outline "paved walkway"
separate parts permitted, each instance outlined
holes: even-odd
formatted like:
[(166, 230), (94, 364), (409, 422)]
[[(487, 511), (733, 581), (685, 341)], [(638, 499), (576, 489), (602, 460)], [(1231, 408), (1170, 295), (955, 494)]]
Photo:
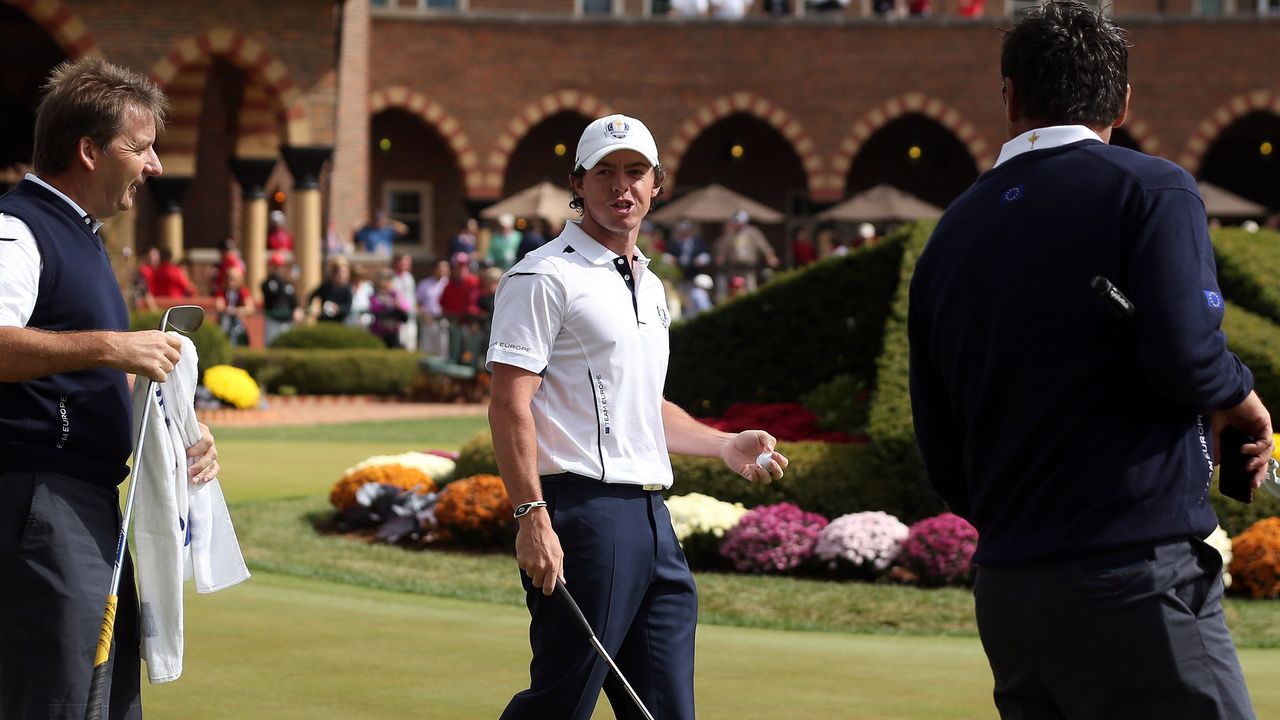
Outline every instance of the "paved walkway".
[(267, 408), (247, 410), (225, 409), (197, 411), (198, 419), (212, 427), (225, 426), (249, 427), (260, 426), (299, 425), (421, 418), (476, 416), (487, 413), (487, 404), (468, 403), (426, 403), (406, 402), (370, 396), (303, 396), (299, 397), (267, 396)]

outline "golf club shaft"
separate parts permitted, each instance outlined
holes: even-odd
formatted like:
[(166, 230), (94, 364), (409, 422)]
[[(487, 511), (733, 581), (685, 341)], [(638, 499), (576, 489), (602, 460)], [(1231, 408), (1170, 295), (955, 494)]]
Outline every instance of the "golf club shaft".
[(604, 660), (620, 681), (626, 691), (643, 715), (646, 720), (655, 720), (626, 678), (598, 639), (581, 610), (568, 591), (563, 582), (557, 579), (555, 590), (564, 600), (588, 635), (589, 641), (596, 651)]
[(106, 684), (108, 661), (112, 644), (124, 553), (127, 546), (127, 535), (136, 494), (138, 473), (151, 405), (149, 394), (154, 390), (154, 383), (148, 378), (138, 378), (144, 384), (144, 407), (129, 480), (129, 487), (119, 535), (110, 589), (106, 601), (95, 657), (88, 702), (86, 706), (85, 720), (100, 720), (106, 699), (104, 695)]

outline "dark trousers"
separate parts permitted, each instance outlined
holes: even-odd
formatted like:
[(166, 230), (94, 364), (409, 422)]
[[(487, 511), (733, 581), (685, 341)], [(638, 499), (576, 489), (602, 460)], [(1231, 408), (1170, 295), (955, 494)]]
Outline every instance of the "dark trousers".
[[(693, 679), (697, 597), (693, 579), (672, 528), (670, 517), (660, 494), (633, 487), (586, 481), (543, 481), (543, 492), (563, 549), (565, 584), (604, 646), (656, 720), (694, 720)], [(505, 720), (589, 720), (603, 686), (617, 719), (642, 718), (629, 696), (591, 647), (583, 630), (559, 596), (544, 596), (522, 572), (531, 617), (530, 640), (533, 651), (530, 688), (515, 695), (501, 717)]]
[[(111, 581), (121, 519), (118, 488), (92, 484), (54, 473), (0, 473), (0, 578), (4, 578), (0, 601), (0, 720), (83, 720), (106, 598)], [(126, 552), (121, 579), (109, 673), (110, 720), (141, 719), (138, 615), (131, 560)]]
[(1046, 719), (1250, 719), (1255, 717), (1222, 609), (1221, 555), (1198, 538), (1143, 547), (1122, 549), (1073, 560), (1020, 568), (979, 568), (974, 592), (979, 632), (993, 671), (995, 703), (1003, 720)]

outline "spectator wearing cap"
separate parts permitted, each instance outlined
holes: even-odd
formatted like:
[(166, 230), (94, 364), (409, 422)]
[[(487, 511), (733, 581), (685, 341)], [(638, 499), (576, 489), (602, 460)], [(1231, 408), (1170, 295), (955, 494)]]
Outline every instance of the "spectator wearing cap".
[(470, 258), (464, 253), (457, 253), (452, 259), (450, 276), (440, 296), (441, 312), (448, 322), (449, 344), (447, 357), (454, 362), (461, 360), (463, 351), (469, 344), (470, 334), (475, 319), (480, 313), (478, 302), (480, 290), (480, 278), (470, 271)]
[(409, 231), (408, 227), (402, 222), (390, 218), (384, 210), (379, 209), (375, 212), (371, 221), (363, 226), (356, 232), (355, 237), (357, 246), (366, 252), (388, 256), (392, 254), (395, 241), (399, 238), (406, 236)]
[(713, 294), (714, 282), (711, 276), (704, 273), (699, 273), (692, 279), (692, 287), (687, 294), (688, 300), (684, 307), (686, 317), (694, 317), (701, 313), (711, 309), (714, 305)]
[(448, 321), (443, 315), (441, 297), (450, 280), (450, 262), (441, 258), (432, 265), (432, 273), (417, 283), (415, 294), (419, 315), (419, 348), (422, 352), (439, 356), (446, 355), (448, 343)]
[(875, 244), (878, 237), (875, 226), (872, 223), (864, 222), (858, 225), (857, 235), (853, 243), (853, 247), (860, 247)]
[(267, 237), (267, 250), (272, 251), (292, 252), (294, 248), (294, 238), (286, 226), (286, 217), (284, 212), (280, 210), (274, 210), (269, 213), (269, 229)]
[(721, 288), (727, 286), (727, 279), (733, 277), (744, 278), (746, 291), (753, 291), (757, 286), (757, 273), (763, 263), (771, 267), (778, 267), (779, 260), (768, 241), (760, 230), (749, 222), (749, 214), (744, 210), (738, 210), (725, 225), (725, 229), (715, 246), (716, 264), (722, 276)]
[(761, 430), (729, 435), (704, 425), (661, 397), (667, 372), (670, 316), (663, 284), (637, 246), (642, 223), (665, 180), (652, 134), (638, 119), (613, 114), (590, 122), (580, 137), (569, 182), (581, 222), (568, 222), (559, 237), (531, 253), (503, 276), (497, 292), (487, 364), (493, 374), (489, 415), (496, 460), (519, 522), (515, 551), (531, 617), (530, 687), (514, 696), (502, 716), (505, 720), (543, 718), (584, 720), (591, 716), (603, 686), (617, 717), (638, 717), (631, 700), (612, 682), (588, 643), (566, 641), (581, 636), (581, 628), (561, 598), (551, 596), (562, 578), (586, 618), (655, 718), (693, 720), (694, 633), (697, 619), (697, 593), (661, 493), (673, 484), (669, 452), (722, 459), (734, 472), (751, 481), (780, 477), (787, 460), (773, 451), (774, 438)]
[(522, 233), (515, 228), (515, 217), (510, 214), (501, 214), (498, 219), (498, 228), (492, 233), (486, 256), (487, 265), (497, 267), (504, 271), (511, 268), (515, 264), (522, 237)]
[(246, 271), (245, 263), (239, 252), (237, 241), (233, 238), (227, 238), (224, 242), (219, 263), (216, 268), (213, 283), (212, 294), (216, 296), (225, 290), (227, 274), (232, 269), (238, 269), (243, 277)]
[(275, 338), (303, 319), (302, 309), (299, 305), (296, 287), (292, 279), (292, 271), (286, 255), (283, 251), (275, 251), (269, 259), (269, 275), (260, 286), (263, 300), (264, 332), (264, 343), (269, 346)]

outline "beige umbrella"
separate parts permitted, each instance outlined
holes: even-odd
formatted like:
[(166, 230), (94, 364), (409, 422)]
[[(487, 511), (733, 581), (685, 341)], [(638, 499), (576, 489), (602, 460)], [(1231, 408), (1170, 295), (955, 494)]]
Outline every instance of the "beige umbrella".
[(683, 218), (694, 222), (725, 222), (737, 211), (746, 210), (752, 223), (781, 223), (784, 219), (784, 214), (718, 184), (714, 184), (689, 192), (658, 210), (650, 213), (648, 219), (660, 223), (675, 223)]
[(940, 217), (943, 210), (916, 197), (889, 185), (881, 184), (855, 195), (817, 215), (818, 220), (831, 220), (847, 222), (900, 222)]
[(1244, 218), (1251, 217), (1261, 217), (1267, 215), (1268, 211), (1265, 207), (1230, 192), (1215, 185), (1202, 181), (1197, 181), (1207, 215), (1213, 217)]
[(496, 219), (504, 214), (527, 218), (542, 218), (557, 224), (563, 224), (570, 218), (576, 219), (579, 215), (569, 208), (571, 195), (569, 191), (552, 183), (544, 181), (507, 197), (480, 211), (481, 218)]

